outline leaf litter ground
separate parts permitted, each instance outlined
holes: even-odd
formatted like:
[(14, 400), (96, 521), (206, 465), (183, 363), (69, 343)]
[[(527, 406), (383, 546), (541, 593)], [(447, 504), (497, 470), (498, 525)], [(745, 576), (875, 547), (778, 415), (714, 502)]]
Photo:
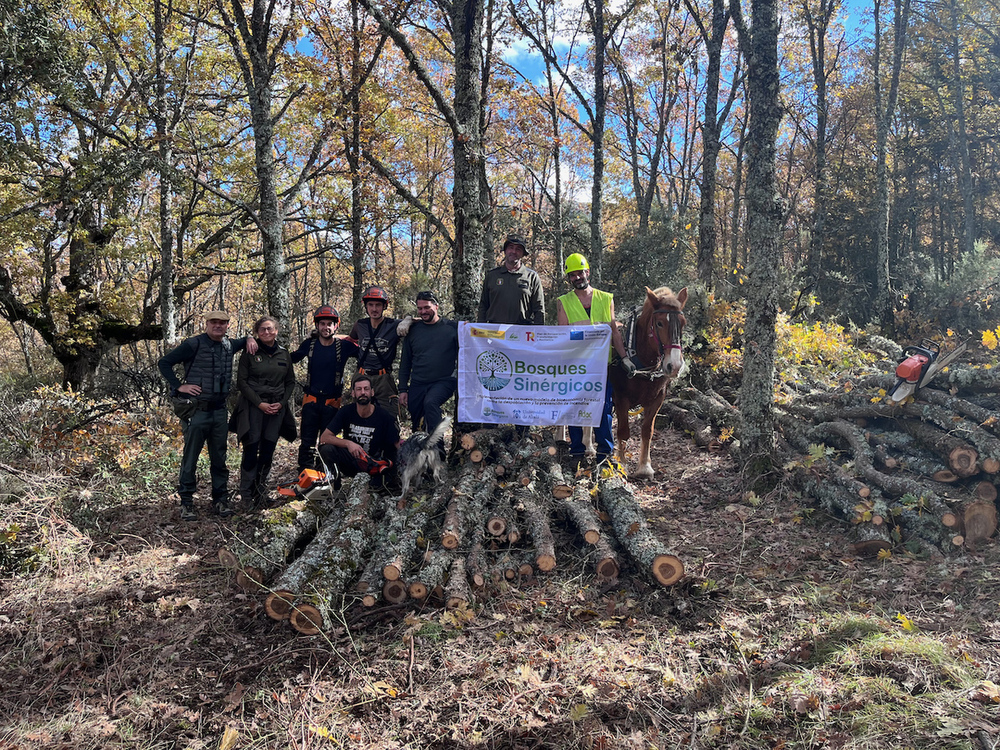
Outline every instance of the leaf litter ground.
[(265, 616), (259, 598), (239, 591), (215, 557), (230, 528), (252, 524), (252, 516), (182, 525), (170, 498), (136, 497), (127, 505), (112, 503), (71, 525), (52, 498), (23, 499), (11, 509), (35, 514), (48, 552), (39, 571), (0, 582), (0, 749), (18, 748), (844, 748), (995, 748), (1000, 736), (1000, 556), (995, 538), (978, 550), (922, 559), (900, 552), (879, 561), (854, 558), (844, 525), (824, 517), (783, 485), (761, 498), (743, 490), (739, 469), (725, 450), (698, 450), (680, 433), (663, 429), (654, 440), (656, 480), (636, 488), (652, 526), (686, 564), (687, 578), (669, 590), (652, 586), (627, 568), (617, 585), (596, 586), (583, 558), (563, 555), (555, 572), (496, 592), (467, 610), (448, 611), (409, 604), (383, 609), (346, 608), (341, 624), (321, 636), (304, 637)]

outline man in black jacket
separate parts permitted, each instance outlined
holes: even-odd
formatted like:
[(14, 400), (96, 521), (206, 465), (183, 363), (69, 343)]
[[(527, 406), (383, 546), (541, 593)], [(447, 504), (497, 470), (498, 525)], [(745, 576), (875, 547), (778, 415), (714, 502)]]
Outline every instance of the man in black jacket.
[(298, 471), (308, 468), (315, 468), (315, 448), (318, 437), (323, 429), (334, 417), (341, 405), (344, 371), (347, 359), (359, 356), (356, 342), (334, 336), (340, 322), (339, 312), (331, 305), (321, 305), (314, 313), (316, 335), (304, 340), (295, 352), (291, 352), (291, 361), (295, 363), (308, 358), (308, 368), (301, 413), (300, 444), (298, 455)]
[[(158, 368), (171, 387), (172, 395), (191, 398), (193, 410), (190, 416), (182, 421), (184, 444), (178, 485), (182, 520), (193, 521), (198, 517), (193, 504), (193, 497), (197, 489), (196, 467), (199, 455), (207, 442), (210, 460), (212, 509), (223, 518), (235, 513), (228, 500), (228, 484), (229, 472), (226, 463), (228, 425), (227, 400), (232, 384), (232, 356), (245, 348), (252, 354), (257, 351), (256, 343), (250, 336), (234, 340), (226, 337), (230, 320), (229, 314), (223, 311), (211, 311), (206, 316), (206, 331), (188, 339), (159, 359)], [(185, 365), (184, 382), (180, 380), (173, 369), (178, 364)]]

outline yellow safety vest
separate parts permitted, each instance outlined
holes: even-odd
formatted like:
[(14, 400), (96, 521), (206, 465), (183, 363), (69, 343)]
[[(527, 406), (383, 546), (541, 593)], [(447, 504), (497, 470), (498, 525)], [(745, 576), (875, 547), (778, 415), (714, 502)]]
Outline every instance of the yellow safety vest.
[[(589, 317), (574, 290), (559, 298), (570, 324), (587, 323), (591, 324), (612, 323), (611, 309), (613, 301), (613, 294), (595, 289), (594, 289)], [(613, 348), (609, 343), (609, 362), (611, 361)]]

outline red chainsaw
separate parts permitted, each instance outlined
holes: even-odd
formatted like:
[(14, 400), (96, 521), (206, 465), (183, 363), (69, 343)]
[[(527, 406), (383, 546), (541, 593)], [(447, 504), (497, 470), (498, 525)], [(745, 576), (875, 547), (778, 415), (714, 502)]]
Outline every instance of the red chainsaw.
[(895, 370), (896, 382), (884, 397), (887, 401), (899, 403), (930, 382), (934, 376), (954, 360), (968, 348), (964, 341), (942, 357), (940, 351), (940, 345), (933, 341), (924, 338), (920, 344), (906, 347), (903, 351), (904, 357)]

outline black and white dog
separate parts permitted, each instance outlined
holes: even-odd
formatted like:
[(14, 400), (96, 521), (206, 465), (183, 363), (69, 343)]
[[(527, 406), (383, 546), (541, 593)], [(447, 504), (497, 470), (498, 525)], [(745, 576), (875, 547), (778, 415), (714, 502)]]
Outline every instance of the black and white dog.
[(438, 446), (443, 441), (445, 433), (451, 424), (452, 419), (446, 416), (431, 434), (421, 431), (413, 433), (398, 449), (398, 469), (402, 487), (401, 499), (405, 497), (411, 484), (418, 486), (426, 470), (431, 469), (435, 482), (440, 482), (443, 477), (445, 466), (441, 451)]

